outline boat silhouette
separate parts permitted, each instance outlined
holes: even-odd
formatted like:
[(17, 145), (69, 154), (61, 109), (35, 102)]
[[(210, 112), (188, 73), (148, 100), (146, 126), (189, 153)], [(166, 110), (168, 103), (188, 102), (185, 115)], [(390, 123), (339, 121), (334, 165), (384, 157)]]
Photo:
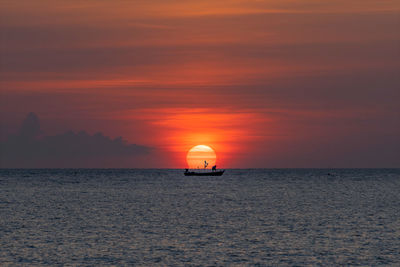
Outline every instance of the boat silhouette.
[(204, 161), (204, 168), (203, 170), (199, 169), (197, 171), (186, 169), (184, 173), (185, 176), (222, 176), (225, 171), (226, 170), (217, 170), (216, 165), (214, 165), (210, 171), (206, 169), (208, 165), (208, 161)]
[(191, 171), (187, 169), (186, 169), (184, 173), (185, 176), (222, 176), (225, 171), (226, 170), (204, 171)]

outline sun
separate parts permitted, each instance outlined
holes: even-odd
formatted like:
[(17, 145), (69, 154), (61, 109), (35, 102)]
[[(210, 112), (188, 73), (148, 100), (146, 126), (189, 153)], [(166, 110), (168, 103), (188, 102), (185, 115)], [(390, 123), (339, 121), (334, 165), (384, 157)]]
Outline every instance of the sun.
[(186, 157), (189, 168), (194, 169), (212, 168), (212, 166), (216, 165), (216, 154), (214, 150), (210, 147), (206, 145), (198, 145), (193, 147), (188, 151), (188, 152)]

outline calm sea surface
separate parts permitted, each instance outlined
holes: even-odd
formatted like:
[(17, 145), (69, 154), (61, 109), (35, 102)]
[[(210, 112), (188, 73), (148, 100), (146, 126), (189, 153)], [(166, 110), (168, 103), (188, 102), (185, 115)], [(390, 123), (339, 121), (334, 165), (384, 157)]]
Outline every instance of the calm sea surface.
[(190, 266), (325, 266), (352, 265), (377, 266), (381, 265), (400, 266), (400, 169), (343, 169), (229, 170), (221, 177), (185, 177), (182, 170), (0, 170), (0, 265), (41, 265), (81, 265)]

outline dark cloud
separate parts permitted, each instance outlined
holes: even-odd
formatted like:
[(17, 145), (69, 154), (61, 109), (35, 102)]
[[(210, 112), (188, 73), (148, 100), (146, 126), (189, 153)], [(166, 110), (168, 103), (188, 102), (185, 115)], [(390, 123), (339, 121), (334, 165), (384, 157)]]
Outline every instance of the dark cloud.
[(23, 122), (22, 125), (21, 129), (19, 133), (19, 137), (22, 139), (32, 139), (38, 137), (41, 132), (39, 119), (35, 113), (32, 112), (28, 114), (28, 115)]
[(0, 163), (0, 167), (49, 167), (107, 167), (120, 166), (117, 162), (126, 158), (133, 158), (149, 154), (151, 148), (144, 146), (129, 143), (120, 137), (113, 139), (103, 135), (101, 132), (91, 135), (83, 131), (76, 133), (72, 131), (68, 131), (62, 134), (50, 136), (44, 136), (40, 128), (39, 119), (35, 113), (29, 113), (22, 125), (20, 131), (16, 134), (11, 136), (4, 142), (0, 144), (1, 148)]

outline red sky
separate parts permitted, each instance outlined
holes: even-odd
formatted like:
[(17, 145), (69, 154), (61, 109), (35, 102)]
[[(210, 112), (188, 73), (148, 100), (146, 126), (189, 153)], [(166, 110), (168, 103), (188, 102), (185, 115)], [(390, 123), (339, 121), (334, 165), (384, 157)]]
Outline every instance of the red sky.
[[(295, 1), (246, 0), (206, 1), (149, 0), (145, 1), (6, 1), (1, 2), (1, 70), (0, 75), (1, 97), (1, 139), (17, 131), (21, 122), (29, 112), (35, 112), (40, 118), (42, 131), (49, 135), (84, 130), (90, 134), (100, 132), (112, 138), (121, 136), (130, 143), (153, 147), (151, 154), (141, 159), (109, 160), (105, 167), (162, 167), (185, 168), (185, 153), (193, 146), (201, 144), (209, 145), (216, 149), (219, 167), (400, 167), (400, 2), (392, 0), (320, 1), (315, 0)], [(42, 166), (56, 167), (52, 162), (42, 162)]]

